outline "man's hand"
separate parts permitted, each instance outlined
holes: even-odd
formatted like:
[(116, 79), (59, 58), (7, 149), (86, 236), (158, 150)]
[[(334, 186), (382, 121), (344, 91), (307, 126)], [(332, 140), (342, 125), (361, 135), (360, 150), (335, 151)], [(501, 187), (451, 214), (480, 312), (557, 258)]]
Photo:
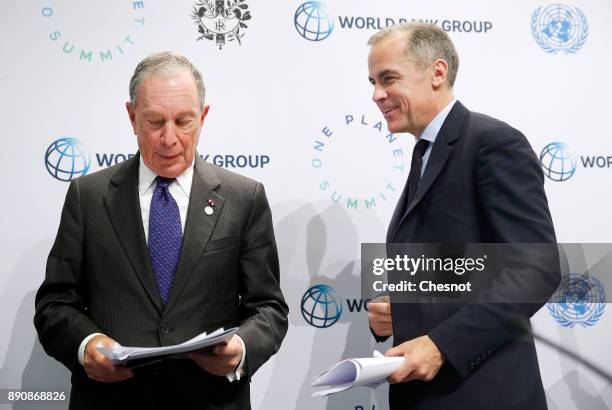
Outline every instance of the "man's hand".
[(224, 376), (235, 370), (240, 363), (242, 356), (242, 345), (234, 334), (228, 343), (216, 345), (211, 348), (207, 348), (200, 350), (188, 353), (187, 357), (196, 362), (202, 369), (211, 374), (218, 376)]
[(415, 380), (431, 381), (435, 377), (445, 360), (444, 357), (430, 337), (426, 335), (408, 341), (388, 350), (384, 356), (393, 357), (405, 356), (405, 362), (390, 376), (387, 379), (389, 383), (400, 383)]
[(368, 318), (372, 329), (377, 336), (391, 336), (393, 333), (391, 311), (390, 303), (388, 301), (384, 302), (375, 302), (373, 301), (368, 303)]
[(96, 345), (101, 342), (105, 347), (111, 347), (117, 343), (114, 340), (104, 335), (98, 335), (89, 340), (85, 348), (83, 359), (83, 365), (88, 377), (96, 381), (109, 383), (123, 381), (131, 378), (134, 376), (131, 370), (121, 366), (115, 365), (105, 356), (97, 350)]

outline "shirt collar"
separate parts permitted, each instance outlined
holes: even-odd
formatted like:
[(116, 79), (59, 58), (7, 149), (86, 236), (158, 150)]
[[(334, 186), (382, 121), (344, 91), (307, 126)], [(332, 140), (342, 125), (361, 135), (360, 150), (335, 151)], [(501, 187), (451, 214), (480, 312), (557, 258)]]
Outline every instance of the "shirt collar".
[[(155, 185), (154, 183), (157, 176), (144, 162), (141, 155), (139, 161), (139, 192), (141, 196), (150, 189), (154, 189)], [(193, 178), (195, 157), (190, 166), (181, 174), (176, 178), (176, 182), (188, 198), (190, 194)]]
[(431, 146), (435, 141), (437, 136), (445, 120), (456, 101), (454, 98), (444, 109), (437, 114), (434, 118), (427, 126), (423, 132), (420, 138), (429, 141)]

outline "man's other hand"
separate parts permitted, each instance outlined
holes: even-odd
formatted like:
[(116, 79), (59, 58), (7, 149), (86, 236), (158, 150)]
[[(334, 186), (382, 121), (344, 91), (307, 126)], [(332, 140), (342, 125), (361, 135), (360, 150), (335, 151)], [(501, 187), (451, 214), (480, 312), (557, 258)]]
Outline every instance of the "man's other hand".
[(391, 311), (390, 303), (385, 301), (377, 302), (372, 301), (368, 303), (368, 317), (370, 325), (374, 333), (379, 336), (391, 336), (393, 333)]

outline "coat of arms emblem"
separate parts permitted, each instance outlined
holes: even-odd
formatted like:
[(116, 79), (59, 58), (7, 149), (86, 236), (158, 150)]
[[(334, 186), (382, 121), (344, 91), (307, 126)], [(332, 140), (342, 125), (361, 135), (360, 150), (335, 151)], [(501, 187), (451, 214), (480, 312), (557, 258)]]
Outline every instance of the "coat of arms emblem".
[(245, 0), (198, 0), (193, 9), (192, 16), (197, 26), (200, 36), (197, 40), (205, 39), (212, 41), (221, 49), (229, 42), (235, 41), (241, 46), (241, 40), (245, 34), (244, 29), (248, 28), (246, 21), (250, 20), (252, 17)]

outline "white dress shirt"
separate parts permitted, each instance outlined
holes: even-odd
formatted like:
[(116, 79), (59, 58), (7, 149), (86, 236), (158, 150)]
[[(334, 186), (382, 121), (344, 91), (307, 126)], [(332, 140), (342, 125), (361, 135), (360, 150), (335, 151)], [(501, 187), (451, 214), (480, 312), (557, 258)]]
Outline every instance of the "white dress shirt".
[[(145, 240), (148, 244), (149, 222), (149, 218), (151, 203), (156, 184), (155, 180), (157, 176), (152, 170), (148, 168), (140, 156), (139, 171), (139, 182), (138, 186), (141, 214), (145, 237)], [(191, 165), (170, 184), (168, 188), (171, 194), (178, 206), (180, 216), (182, 233), (184, 233), (194, 170), (194, 160)], [(241, 360), (236, 370), (226, 375), (229, 381), (240, 380), (243, 367), (246, 355), (246, 347), (241, 337), (236, 335), (242, 347), (242, 355)], [(93, 333), (85, 338), (80, 345), (78, 351), (78, 357), (79, 363), (83, 364), (83, 361), (85, 348), (90, 339), (101, 333)]]
[(453, 99), (444, 109), (437, 114), (431, 122), (427, 125), (420, 138), (426, 140), (430, 142), (424, 154), (422, 159), (421, 172), (421, 178), (423, 175), (432, 150), (434, 143), (441, 128), (446, 118), (457, 100)]

